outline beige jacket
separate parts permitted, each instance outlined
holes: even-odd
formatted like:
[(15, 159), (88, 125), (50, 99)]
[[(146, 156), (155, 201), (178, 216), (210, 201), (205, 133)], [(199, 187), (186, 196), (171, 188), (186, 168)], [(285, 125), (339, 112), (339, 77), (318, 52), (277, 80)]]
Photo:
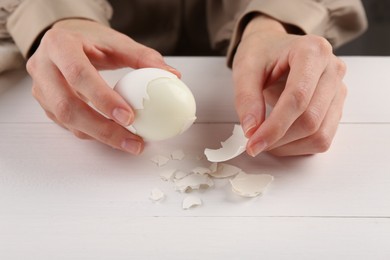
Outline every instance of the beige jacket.
[(241, 34), (250, 16), (254, 13), (263, 13), (273, 17), (288, 25), (292, 25), (300, 29), (303, 33), (320, 35), (327, 38), (335, 48), (359, 35), (367, 28), (367, 22), (362, 4), (359, 0), (163, 0), (112, 0), (111, 4), (104, 0), (0, 0), (0, 39), (11, 38), (25, 58), (30, 50), (38, 36), (58, 20), (69, 18), (81, 18), (93, 20), (108, 25), (111, 18), (111, 24), (114, 28), (127, 34), (136, 40), (161, 52), (166, 55), (185, 54), (204, 54), (226, 53), (231, 62), (234, 51), (240, 40)]

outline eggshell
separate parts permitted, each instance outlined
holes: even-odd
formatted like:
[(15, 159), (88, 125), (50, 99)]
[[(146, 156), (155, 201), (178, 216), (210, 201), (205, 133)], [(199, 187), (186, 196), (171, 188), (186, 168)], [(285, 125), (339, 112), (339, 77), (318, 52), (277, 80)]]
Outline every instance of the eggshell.
[(205, 148), (204, 153), (210, 162), (221, 162), (229, 160), (234, 158), (238, 156), (243, 153), (246, 149), (246, 145), (248, 141), (240, 125), (234, 125), (233, 133), (227, 140), (221, 143), (222, 147), (218, 149), (213, 149)]
[(199, 198), (195, 196), (188, 196), (183, 199), (182, 208), (186, 210), (196, 206), (198, 206), (202, 205), (202, 200)]
[(145, 68), (132, 71), (119, 80), (114, 88), (131, 106), (135, 112), (135, 119), (132, 125), (127, 129), (149, 141), (156, 141), (168, 139), (184, 132), (191, 126), (196, 119), (196, 105), (194, 97), (190, 90), (175, 74), (161, 69), (153, 68)]
[(266, 189), (269, 185), (274, 179), (273, 175), (265, 174), (246, 174), (245, 172), (241, 172), (233, 178), (230, 182), (232, 187), (233, 192), (243, 197), (255, 197), (261, 195)]

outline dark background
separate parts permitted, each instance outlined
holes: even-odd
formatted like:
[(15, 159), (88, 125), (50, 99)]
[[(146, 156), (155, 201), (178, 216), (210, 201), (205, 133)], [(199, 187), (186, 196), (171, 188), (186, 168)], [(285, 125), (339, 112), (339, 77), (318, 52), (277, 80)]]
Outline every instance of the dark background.
[(368, 20), (369, 26), (368, 30), (361, 36), (355, 40), (339, 48), (335, 51), (337, 55), (370, 55), (374, 56), (381, 55), (390, 55), (390, 0), (363, 0), (363, 2), (366, 12)]

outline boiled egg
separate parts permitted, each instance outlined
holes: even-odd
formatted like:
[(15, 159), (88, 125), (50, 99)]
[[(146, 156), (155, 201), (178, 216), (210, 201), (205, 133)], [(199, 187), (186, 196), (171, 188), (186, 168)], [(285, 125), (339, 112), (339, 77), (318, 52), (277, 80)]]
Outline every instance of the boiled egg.
[(157, 68), (142, 68), (130, 72), (118, 81), (114, 88), (125, 100), (133, 109), (135, 113), (135, 118), (133, 124), (126, 128), (131, 132), (140, 136), (147, 141), (158, 141), (168, 139), (178, 135), (184, 132), (193, 124), (196, 119), (196, 106), (195, 99), (190, 89), (173, 73)]

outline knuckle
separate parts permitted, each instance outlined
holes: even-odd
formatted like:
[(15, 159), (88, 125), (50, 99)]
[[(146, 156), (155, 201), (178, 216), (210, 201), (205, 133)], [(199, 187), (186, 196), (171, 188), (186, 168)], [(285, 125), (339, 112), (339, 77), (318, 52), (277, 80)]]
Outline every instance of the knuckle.
[(105, 108), (109, 106), (113, 99), (112, 93), (108, 92), (110, 91), (105, 91), (101, 90), (103, 91), (97, 91), (93, 93), (93, 97), (91, 101), (96, 107)]
[(254, 98), (251, 94), (244, 92), (239, 92), (236, 94), (235, 101), (236, 107), (239, 107), (243, 105), (248, 105), (253, 103), (254, 99)]
[(90, 139), (88, 135), (83, 132), (82, 132), (78, 130), (74, 130), (72, 131), (75, 136), (80, 139), (85, 140)]
[(54, 44), (60, 44), (69, 39), (73, 35), (68, 31), (66, 31), (62, 29), (56, 28), (52, 28), (45, 32), (45, 33), (41, 40), (41, 44), (45, 45), (50, 46)]
[(67, 81), (72, 87), (76, 87), (80, 85), (81, 82), (84, 77), (86, 71), (83, 65), (77, 61), (72, 61), (65, 65), (62, 72)]
[(72, 106), (72, 102), (68, 99), (63, 99), (57, 103), (54, 110), (54, 114), (59, 122), (60, 122), (66, 125), (67, 124), (71, 123), (72, 119), (72, 113), (73, 109)]
[(157, 51), (151, 48), (147, 47), (146, 47), (141, 50), (141, 56), (147, 59), (148, 58), (160, 57), (162, 58), (161, 54)]
[(49, 45), (55, 41), (59, 36), (56, 30), (52, 28), (52, 29), (47, 30), (43, 36), (41, 40), (41, 44), (44, 45)]
[(312, 109), (307, 111), (301, 116), (301, 119), (302, 127), (307, 134), (314, 134), (320, 128), (321, 124), (321, 120), (320, 115), (316, 110)]
[(331, 44), (325, 38), (315, 35), (305, 35), (303, 39), (305, 39), (304, 50), (304, 51), (310, 55), (321, 56), (326, 56), (331, 54), (333, 50)]
[(26, 68), (27, 72), (31, 75), (35, 74), (36, 68), (36, 64), (35, 59), (36, 58), (32, 57), (29, 59), (28, 60), (26, 64)]
[(62, 34), (60, 34), (58, 29), (56, 28), (52, 28), (48, 30), (47, 30), (43, 37), (42, 38), (43, 41), (50, 41), (48, 42), (58, 39), (59, 36), (60, 38)]
[(316, 151), (319, 153), (322, 153), (328, 151), (330, 147), (332, 142), (332, 138), (326, 133), (323, 131), (318, 131), (317, 133), (312, 136), (312, 142)]
[(136, 68), (140, 68), (143, 67), (148, 66), (149, 62), (150, 62), (154, 63), (156, 60), (160, 60), (163, 61), (163, 58), (161, 54), (157, 51), (151, 48), (144, 46), (139, 50), (138, 60), (137, 58), (136, 64)]
[(288, 129), (287, 130), (286, 126), (282, 120), (277, 120), (279, 121), (274, 122), (272, 127), (272, 131), (271, 131), (269, 136), (269, 140), (274, 140), (270, 142), (268, 143), (271, 144), (272, 144), (276, 142), (276, 141), (281, 139), (286, 133)]
[(294, 91), (293, 91), (291, 96), (293, 104), (293, 105), (296, 110), (301, 112), (305, 110), (307, 106), (309, 101), (308, 98), (308, 91), (307, 87), (305, 83), (302, 83), (300, 87), (299, 87)]
[(343, 78), (345, 75), (347, 71), (347, 67), (345, 63), (345, 62), (340, 59), (337, 58), (334, 67), (335, 65), (335, 69), (337, 74), (340, 78)]
[(107, 144), (113, 143), (112, 142), (112, 140), (115, 134), (114, 127), (113, 129), (112, 123), (108, 122), (106, 123), (101, 124), (97, 131), (97, 138), (103, 142)]
[(61, 30), (58, 29), (52, 28), (48, 30), (43, 36), (40, 43), (41, 46), (45, 46), (50, 48), (50, 46), (61, 46), (65, 39), (64, 38), (68, 34), (63, 33)]

